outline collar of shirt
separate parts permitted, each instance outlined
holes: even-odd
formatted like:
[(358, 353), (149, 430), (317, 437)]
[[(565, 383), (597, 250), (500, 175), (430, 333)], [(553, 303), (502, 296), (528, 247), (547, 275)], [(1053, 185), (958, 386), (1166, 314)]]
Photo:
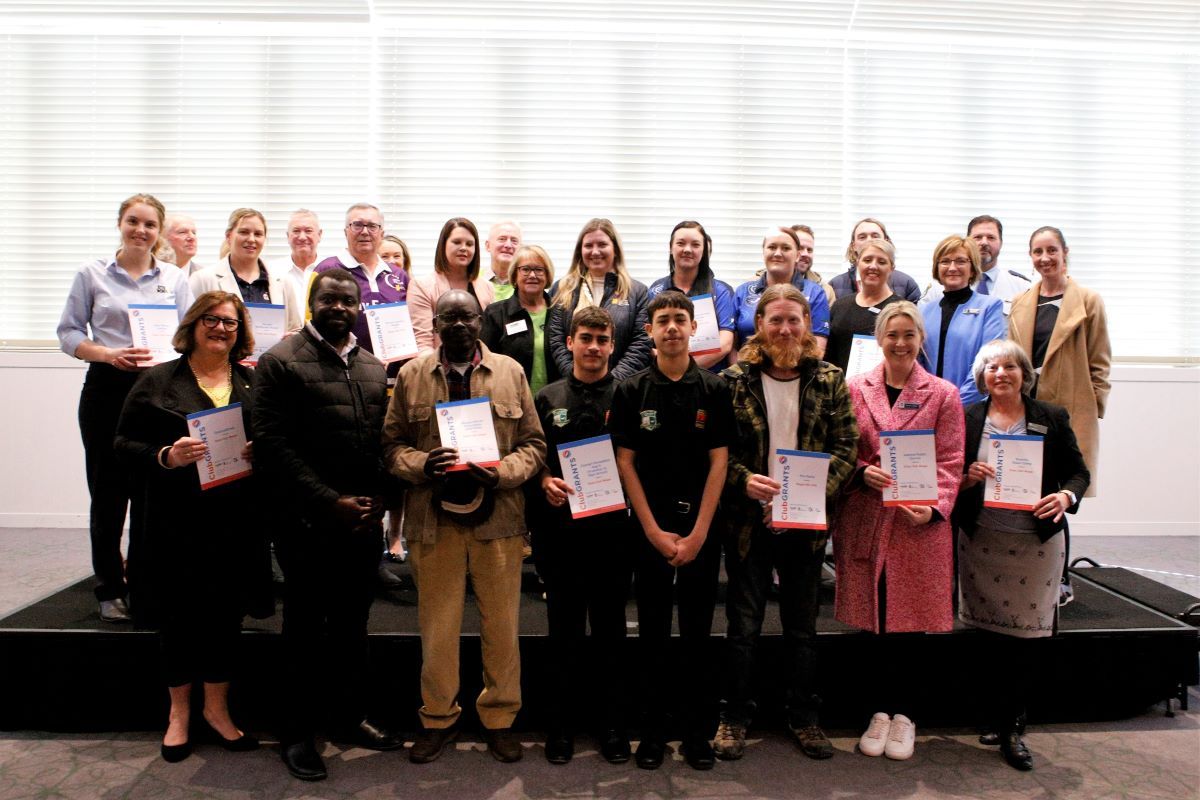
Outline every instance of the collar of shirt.
[(378, 261), (374, 274), (370, 273), (364, 264), (354, 257), (349, 250), (345, 250), (338, 259), (351, 270), (357, 269), (361, 271), (369, 286), (372, 293), (378, 293), (378, 279), (385, 272), (392, 272), (391, 266), (381, 258)]
[(134, 283), (146, 283), (151, 282), (147, 279), (157, 280), (162, 272), (158, 258), (152, 258), (152, 262), (150, 268), (142, 275), (138, 279), (133, 279), (127, 271), (119, 265), (114, 254), (109, 260), (106, 266), (106, 271), (112, 275), (117, 276), (122, 276), (127, 280)]
[(694, 359), (689, 356), (689, 365), (678, 381), (672, 380), (662, 372), (659, 368), (656, 360), (651, 362), (649, 376), (653, 382), (662, 385), (668, 385), (690, 383), (697, 383), (700, 379), (700, 371)]
[(229, 265), (230, 270), (239, 286), (251, 286), (256, 285), (269, 286), (269, 275), (266, 263), (261, 259), (258, 260), (259, 272), (258, 278), (253, 281), (246, 281), (241, 278), (233, 268), (231, 262)]
[[(438, 360), (444, 372), (450, 374), (450, 363), (445, 354), (444, 347), (439, 347), (438, 354)], [(482, 358), (481, 351), (478, 344), (470, 361), (471, 368), (478, 366)]]
[(346, 345), (340, 350), (335, 349), (331, 343), (324, 339), (324, 338), (310, 321), (305, 324), (305, 329), (319, 341), (332, 350), (348, 367), (348, 356), (357, 346), (357, 340), (353, 332), (349, 333)]

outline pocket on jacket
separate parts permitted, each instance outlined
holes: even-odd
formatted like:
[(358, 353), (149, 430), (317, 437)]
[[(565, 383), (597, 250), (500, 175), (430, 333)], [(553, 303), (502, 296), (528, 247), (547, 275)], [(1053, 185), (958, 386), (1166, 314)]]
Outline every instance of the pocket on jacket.
[(519, 420), (523, 415), (523, 409), (520, 403), (493, 400), (492, 404), (495, 415), (499, 419), (504, 419)]
[(432, 407), (428, 405), (414, 405), (407, 408), (407, 418), (410, 423), (425, 422), (429, 420), (432, 414)]

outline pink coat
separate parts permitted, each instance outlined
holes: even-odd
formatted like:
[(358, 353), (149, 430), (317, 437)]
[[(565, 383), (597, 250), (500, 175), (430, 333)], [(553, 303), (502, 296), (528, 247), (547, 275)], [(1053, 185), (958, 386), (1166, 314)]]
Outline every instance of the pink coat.
[[(835, 615), (842, 623), (879, 633), (879, 580), (886, 564), (886, 632), (950, 631), (953, 623), (952, 593), (953, 549), (950, 518), (960, 483), (964, 457), (964, 417), (958, 390), (948, 382), (927, 373), (919, 364), (915, 366), (894, 407), (889, 407), (884, 376), (884, 365), (850, 379), (847, 384), (859, 427), (858, 472), (847, 485), (832, 531), (837, 572)], [(935, 431), (938, 471), (938, 501), (934, 520), (925, 525), (913, 526), (895, 507), (883, 507), (881, 494), (863, 484), (860, 470), (869, 464), (879, 466), (879, 437), (882, 430), (931, 429)]]

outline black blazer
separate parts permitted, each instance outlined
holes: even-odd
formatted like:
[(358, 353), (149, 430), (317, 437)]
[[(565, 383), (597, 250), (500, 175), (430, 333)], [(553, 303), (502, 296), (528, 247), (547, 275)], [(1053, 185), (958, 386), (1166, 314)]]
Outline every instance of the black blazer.
[[(1070, 425), (1068, 413), (1064, 408), (1024, 396), (1026, 424), (1045, 426), (1041, 490), (1043, 496), (1066, 489), (1074, 493), (1078, 501), (1066, 511), (1074, 515), (1090, 482), (1090, 475)], [(970, 537), (975, 531), (979, 513), (983, 506), (985, 483), (981, 483), (971, 488), (960, 491), (952, 516), (953, 525)], [(965, 448), (964, 471), (976, 460), (990, 403), (990, 397), (965, 409)], [(1037, 534), (1043, 543), (1067, 526), (1065, 517), (1056, 524), (1051, 519), (1037, 520)], [(1038, 435), (1037, 431), (1030, 431), (1031, 435)]]
[[(514, 290), (514, 295), (502, 302), (489, 304), (484, 311), (480, 338), (492, 352), (513, 358), (522, 366), (528, 382), (532, 376), (534, 338), (531, 317), (521, 304)], [(549, 330), (550, 296), (544, 292), (547, 312), (545, 317), (546, 325), (543, 331), (543, 352), (548, 384), (559, 379), (560, 375), (551, 351)], [(525, 330), (509, 335), (506, 329), (509, 324), (518, 320), (525, 320)]]

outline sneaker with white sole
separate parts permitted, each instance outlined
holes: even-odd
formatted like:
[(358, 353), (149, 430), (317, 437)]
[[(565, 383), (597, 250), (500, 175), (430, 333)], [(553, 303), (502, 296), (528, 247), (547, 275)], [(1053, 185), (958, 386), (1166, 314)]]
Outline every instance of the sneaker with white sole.
[(883, 755), (891, 727), (891, 718), (885, 713), (879, 712), (874, 714), (867, 729), (860, 738), (858, 746), (861, 753), (868, 756), (875, 757)]
[(746, 744), (745, 738), (746, 728), (740, 723), (722, 720), (719, 724), (713, 743), (713, 747), (717, 757), (723, 760), (737, 760), (743, 756)]
[(915, 743), (915, 726), (911, 720), (903, 715), (897, 714), (892, 718), (884, 752), (887, 757), (894, 760), (907, 760), (913, 755)]

